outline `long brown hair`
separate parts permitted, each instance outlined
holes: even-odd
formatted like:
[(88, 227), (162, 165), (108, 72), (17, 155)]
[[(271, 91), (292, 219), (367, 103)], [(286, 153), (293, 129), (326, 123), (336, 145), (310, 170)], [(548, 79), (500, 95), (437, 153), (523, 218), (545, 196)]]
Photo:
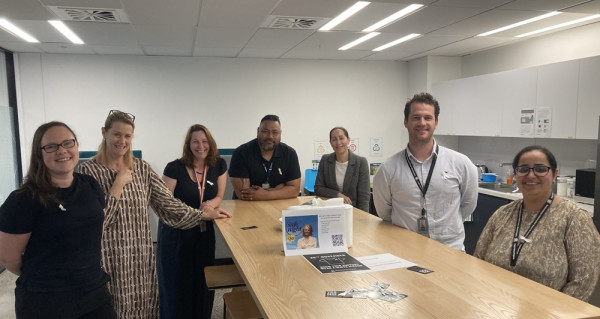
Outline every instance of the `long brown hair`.
[(40, 125), (34, 133), (32, 144), (30, 162), (27, 174), (24, 182), (18, 190), (20, 192), (28, 192), (32, 194), (32, 197), (44, 206), (47, 206), (51, 203), (58, 203), (56, 196), (58, 188), (52, 184), (50, 174), (44, 162), (42, 151), (43, 153), (41, 142), (44, 135), (50, 128), (60, 126), (64, 127), (70, 131), (77, 143), (76, 136), (72, 129), (63, 122), (53, 121)]
[[(111, 110), (105, 121), (104, 128), (105, 132), (112, 128), (116, 122), (120, 122), (129, 125), (131, 125), (133, 129), (135, 129), (134, 118), (131, 114), (116, 110)], [(104, 138), (100, 144), (98, 148), (98, 153), (92, 158), (102, 164), (107, 164), (107, 155), (106, 142)], [(133, 169), (133, 165), (134, 159), (132, 150), (132, 146), (130, 143), (129, 147), (129, 151), (124, 157), (124, 163), (129, 169)]]
[(181, 160), (186, 167), (194, 168), (194, 156), (190, 148), (190, 143), (194, 132), (200, 131), (204, 132), (208, 141), (209, 145), (209, 151), (207, 155), (205, 164), (209, 167), (212, 167), (216, 165), (218, 155), (219, 155), (217, 146), (216, 142), (213, 137), (209, 130), (204, 125), (198, 124), (193, 124), (188, 130), (185, 138)]

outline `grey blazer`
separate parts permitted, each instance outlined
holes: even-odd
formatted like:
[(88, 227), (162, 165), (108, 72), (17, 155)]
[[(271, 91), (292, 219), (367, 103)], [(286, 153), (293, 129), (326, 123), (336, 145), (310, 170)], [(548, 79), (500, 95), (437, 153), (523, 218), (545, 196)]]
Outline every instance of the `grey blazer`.
[(339, 192), (349, 197), (352, 201), (353, 206), (367, 212), (369, 211), (370, 188), (369, 168), (367, 159), (349, 152), (348, 165), (343, 184), (343, 190), (339, 190), (336, 182), (335, 165), (336, 160), (335, 153), (327, 154), (323, 155), (319, 164), (317, 175), (314, 187), (315, 195), (331, 198), (335, 198)]

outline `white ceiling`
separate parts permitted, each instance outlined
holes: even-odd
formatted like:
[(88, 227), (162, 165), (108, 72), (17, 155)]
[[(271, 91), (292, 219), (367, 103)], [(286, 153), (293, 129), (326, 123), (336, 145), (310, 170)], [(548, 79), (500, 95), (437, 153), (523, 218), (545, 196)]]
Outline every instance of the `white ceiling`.
[[(286, 29), (269, 27), (272, 19), (279, 16), (290, 17), (321, 18), (317, 26), (322, 25), (342, 12), (356, 2), (355, 0), (0, 0), (0, 17), (6, 18), (38, 39), (41, 43), (33, 44), (27, 43), (0, 28), (0, 47), (15, 52), (185, 56), (360, 60), (392, 60), (407, 61), (427, 55), (461, 56), (490, 48), (528, 40), (514, 37), (519, 34), (587, 16), (600, 13), (600, 0), (424, 0), (420, 1), (376, 0), (357, 14), (328, 32), (320, 32), (315, 29)], [(67, 7), (122, 10), (126, 22), (92, 22), (70, 21), (65, 23), (86, 43), (82, 45), (71, 44), (51, 27), (47, 20), (59, 18), (52, 7)], [(361, 30), (411, 3), (425, 4), (424, 8), (380, 30), (382, 34), (349, 50), (339, 52), (338, 48), (362, 36)], [(524, 26), (485, 37), (474, 37), (478, 34), (555, 10), (565, 13)], [(372, 49), (412, 33), (419, 33), (423, 36), (379, 52)], [(590, 23), (599, 23), (600, 18), (567, 27), (574, 28)], [(562, 28), (550, 32), (560, 32)]]

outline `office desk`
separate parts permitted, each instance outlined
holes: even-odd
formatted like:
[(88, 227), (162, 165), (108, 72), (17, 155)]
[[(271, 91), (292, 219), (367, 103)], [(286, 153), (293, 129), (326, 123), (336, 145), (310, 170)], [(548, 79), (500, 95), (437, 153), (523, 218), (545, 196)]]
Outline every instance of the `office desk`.
[[(281, 211), (292, 205), (299, 205), (313, 197), (302, 197), (297, 199), (255, 202), (224, 200), (221, 207), (233, 214), (234, 218), (217, 220), (216, 224), (222, 234), (237, 266), (265, 318), (485, 318), (580, 318), (600, 316), (600, 309), (520, 276), (424, 237), (393, 225), (358, 209), (354, 209), (354, 232), (353, 245), (347, 253), (356, 257), (385, 253), (389, 253), (435, 271), (425, 275), (403, 269), (357, 274), (349, 272), (322, 274), (301, 256), (284, 256), (280, 221)], [(390, 283), (389, 289), (409, 296), (394, 303), (378, 300), (367, 299), (325, 298), (325, 291), (368, 287), (376, 281)], [(241, 230), (245, 226), (258, 226), (253, 229)]]

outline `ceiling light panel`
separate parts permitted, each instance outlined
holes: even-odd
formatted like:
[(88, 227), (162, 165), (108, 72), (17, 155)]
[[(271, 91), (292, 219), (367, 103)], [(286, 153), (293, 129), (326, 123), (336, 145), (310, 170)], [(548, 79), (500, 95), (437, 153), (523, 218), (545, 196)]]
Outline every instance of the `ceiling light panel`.
[(57, 30), (62, 34), (70, 41), (74, 44), (84, 44), (84, 42), (70, 29), (61, 21), (57, 20), (49, 20), (48, 22)]
[(363, 32), (370, 32), (378, 30), (388, 25), (393, 23), (398, 20), (422, 8), (424, 6), (421, 4), (412, 4), (390, 15), (370, 26), (363, 30)]
[(370, 2), (364, 1), (359, 1), (353, 5), (334, 18), (318, 30), (321, 31), (327, 31), (331, 30), (335, 27), (361, 10), (370, 4)]
[(375, 32), (371, 32), (339, 48), (339, 50), (343, 51), (351, 48), (368, 40), (380, 34), (381, 33)]
[(479, 34), (477, 35), (480, 36), (488, 36), (497, 33), (501, 32), (518, 27), (524, 25), (528, 24), (541, 20), (549, 18), (556, 15), (561, 14), (561, 12), (555, 11), (553, 12), (552, 12), (541, 15), (524, 20), (505, 26), (489, 31)]
[(540, 29), (539, 29), (521, 34), (516, 36), (517, 37), (525, 37), (550, 31), (581, 23), (598, 19), (600, 19), (600, 14), (596, 14), (596, 15), (589, 16), (569, 21), (561, 23)]
[(588, 14), (566, 13), (561, 13), (563, 14), (556, 15), (546, 19), (541, 20), (501, 32), (489, 36), (492, 37), (506, 37), (513, 38), (519, 35), (537, 30), (547, 28), (556, 25), (583, 18), (591, 16)]
[(0, 27), (1, 27), (8, 32), (21, 39), (27, 42), (32, 43), (39, 43), (39, 41), (28, 33), (16, 25), (9, 21), (3, 18), (0, 18)]
[(393, 46), (395, 46), (404, 42), (409, 41), (417, 37), (422, 36), (419, 34), (413, 33), (388, 43), (373, 49), (373, 51), (380, 51), (384, 50)]

